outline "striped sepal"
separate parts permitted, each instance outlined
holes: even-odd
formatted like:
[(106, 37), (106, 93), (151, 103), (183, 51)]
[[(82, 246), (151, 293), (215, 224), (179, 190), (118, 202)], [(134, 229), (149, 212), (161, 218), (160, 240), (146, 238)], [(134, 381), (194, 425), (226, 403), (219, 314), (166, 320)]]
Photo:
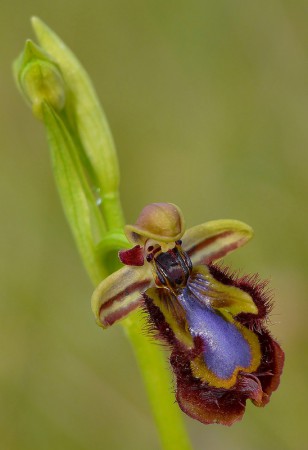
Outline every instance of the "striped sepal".
[(94, 291), (91, 302), (93, 311), (95, 315), (98, 324), (105, 328), (126, 317), (132, 311), (139, 307), (142, 303), (142, 293), (149, 287), (154, 284), (150, 269), (148, 271), (144, 266), (140, 267), (132, 267), (126, 266), (115, 272), (102, 281), (98, 287)]
[(200, 264), (208, 264), (213, 261), (221, 258), (232, 251), (246, 243), (253, 235), (253, 231), (251, 227), (244, 223), (236, 220), (214, 220), (191, 228), (186, 231), (182, 239), (183, 248), (188, 254), (194, 266)]

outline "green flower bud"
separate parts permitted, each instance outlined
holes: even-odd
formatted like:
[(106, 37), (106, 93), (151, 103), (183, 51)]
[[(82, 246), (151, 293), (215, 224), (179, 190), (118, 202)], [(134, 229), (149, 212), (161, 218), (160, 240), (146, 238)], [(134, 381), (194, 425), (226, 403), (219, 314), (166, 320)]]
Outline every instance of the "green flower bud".
[(43, 51), (31, 41), (27, 40), (24, 51), (17, 60), (14, 66), (15, 77), (19, 88), (29, 104), (32, 106), (33, 114), (39, 119), (43, 120), (43, 111), (42, 106), (44, 102), (53, 107), (55, 111), (61, 111), (65, 104), (65, 86), (63, 78), (57, 64)]

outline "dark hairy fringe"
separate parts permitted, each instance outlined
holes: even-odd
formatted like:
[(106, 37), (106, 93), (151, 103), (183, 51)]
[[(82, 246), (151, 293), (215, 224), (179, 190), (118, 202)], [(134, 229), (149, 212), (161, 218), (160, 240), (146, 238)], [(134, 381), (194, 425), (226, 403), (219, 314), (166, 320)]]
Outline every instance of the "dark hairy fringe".
[[(146, 335), (151, 338), (157, 343), (163, 347), (171, 350), (174, 344), (175, 338), (173, 332), (170, 327), (165, 320), (164, 316), (160, 310), (157, 306), (153, 304), (152, 300), (144, 293), (143, 295), (144, 303), (141, 308), (142, 314), (145, 320), (143, 330)], [(167, 333), (166, 332), (167, 329), (169, 329)]]
[(241, 276), (239, 271), (232, 271), (228, 266), (224, 266), (222, 262), (218, 264), (211, 264), (208, 266), (211, 274), (216, 280), (225, 284), (239, 288), (251, 296), (258, 309), (258, 314), (256, 315), (248, 313), (241, 313), (235, 318), (241, 323), (252, 329), (260, 331), (265, 322), (269, 321), (269, 315), (273, 308), (273, 290), (269, 286), (269, 280), (262, 280), (258, 274), (246, 274)]

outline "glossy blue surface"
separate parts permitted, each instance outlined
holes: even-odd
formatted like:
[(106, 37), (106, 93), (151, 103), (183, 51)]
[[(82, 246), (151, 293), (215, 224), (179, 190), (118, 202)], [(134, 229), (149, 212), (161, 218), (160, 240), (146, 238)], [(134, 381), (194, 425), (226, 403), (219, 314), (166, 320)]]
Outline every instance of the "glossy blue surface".
[(205, 349), (204, 354), (204, 359), (207, 367), (218, 377), (222, 379), (227, 379), (231, 377), (234, 371), (238, 366), (247, 367), (251, 365), (251, 353), (249, 345), (247, 341), (234, 324), (227, 321), (224, 317), (214, 310), (212, 310), (205, 305), (200, 303), (196, 297), (186, 287), (178, 299), (186, 311), (186, 315), (190, 331), (193, 337), (200, 336), (203, 340)]

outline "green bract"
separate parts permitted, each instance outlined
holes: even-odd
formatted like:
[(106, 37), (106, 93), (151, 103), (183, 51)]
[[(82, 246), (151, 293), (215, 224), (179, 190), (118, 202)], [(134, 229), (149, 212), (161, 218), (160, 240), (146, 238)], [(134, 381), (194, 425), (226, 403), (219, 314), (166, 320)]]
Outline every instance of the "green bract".
[[(60, 39), (39, 19), (33, 18), (32, 23), (41, 47), (30, 41), (26, 43), (24, 51), (14, 63), (14, 73), (17, 84), (36, 116), (44, 122), (50, 146), (54, 173), (64, 209), (78, 247), (92, 280), (98, 280), (112, 272), (116, 265), (108, 255), (128, 244), (123, 232), (123, 216), (118, 194), (119, 172), (114, 143), (106, 120), (88, 76), (76, 58)], [(100, 245), (103, 239), (105, 245)]]

